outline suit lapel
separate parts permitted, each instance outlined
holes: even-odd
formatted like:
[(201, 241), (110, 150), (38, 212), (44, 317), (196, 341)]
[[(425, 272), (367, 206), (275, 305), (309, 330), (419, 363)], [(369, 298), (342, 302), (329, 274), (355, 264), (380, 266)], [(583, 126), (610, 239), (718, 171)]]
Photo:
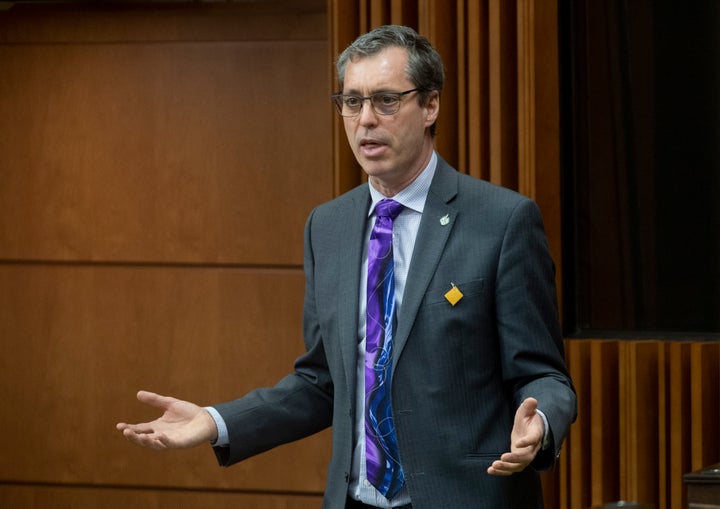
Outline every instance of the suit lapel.
[[(362, 250), (367, 219), (367, 214), (370, 198), (366, 187), (364, 192), (358, 192), (351, 203), (338, 218), (337, 224), (340, 228), (338, 236), (339, 242), (336, 262), (338, 266), (338, 313), (338, 338), (340, 338), (343, 365), (345, 370), (348, 394), (354, 394), (355, 373), (357, 364), (357, 345), (360, 285), (360, 270), (347, 270), (348, 267), (362, 267)], [(354, 238), (348, 238), (347, 232), (353, 232)], [(354, 232), (361, 232), (359, 236)]]
[(398, 314), (398, 325), (395, 336), (393, 367), (397, 366), (397, 362), (407, 341), (421, 303), (441, 257), (457, 216), (457, 209), (447, 204), (457, 195), (457, 172), (439, 157), (436, 172), (428, 194), (418, 232), (409, 269), (401, 308)]

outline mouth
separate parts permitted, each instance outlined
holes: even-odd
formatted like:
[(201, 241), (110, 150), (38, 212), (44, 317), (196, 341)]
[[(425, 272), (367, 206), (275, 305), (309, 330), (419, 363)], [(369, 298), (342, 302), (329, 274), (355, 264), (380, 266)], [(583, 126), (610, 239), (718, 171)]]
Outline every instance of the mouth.
[(360, 141), (359, 146), (361, 153), (366, 157), (376, 157), (382, 154), (385, 150), (387, 146), (385, 143), (380, 140), (372, 138), (362, 138)]

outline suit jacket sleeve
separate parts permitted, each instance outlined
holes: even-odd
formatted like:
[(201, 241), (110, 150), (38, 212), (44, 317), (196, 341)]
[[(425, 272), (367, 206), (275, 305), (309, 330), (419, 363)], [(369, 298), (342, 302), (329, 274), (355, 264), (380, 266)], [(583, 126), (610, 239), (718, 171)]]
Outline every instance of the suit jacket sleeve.
[(565, 367), (562, 338), (557, 312), (554, 278), (555, 272), (538, 207), (534, 202), (527, 200), (520, 203), (511, 214), (502, 244), (496, 284), (496, 310), (503, 368), (506, 380), (513, 385), (515, 407), (528, 397), (536, 398), (549, 423), (550, 446), (538, 455), (533, 465), (537, 469), (546, 469), (552, 466), (576, 413), (575, 394)]

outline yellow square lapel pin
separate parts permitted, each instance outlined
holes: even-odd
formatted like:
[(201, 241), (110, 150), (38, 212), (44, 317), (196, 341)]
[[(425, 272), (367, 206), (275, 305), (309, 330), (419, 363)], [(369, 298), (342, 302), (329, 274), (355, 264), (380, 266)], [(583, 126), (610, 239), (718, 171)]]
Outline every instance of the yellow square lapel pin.
[(447, 292), (446, 292), (444, 296), (449, 303), (454, 306), (463, 298), (463, 294), (455, 284), (451, 282), (452, 288)]

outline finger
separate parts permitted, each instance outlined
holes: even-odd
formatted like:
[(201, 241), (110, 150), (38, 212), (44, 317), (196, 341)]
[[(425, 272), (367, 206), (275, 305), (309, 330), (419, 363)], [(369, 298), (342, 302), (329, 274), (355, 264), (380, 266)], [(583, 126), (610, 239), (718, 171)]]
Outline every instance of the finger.
[(499, 461), (509, 464), (523, 464), (527, 465), (533, 460), (536, 454), (534, 450), (527, 450), (525, 451), (518, 451), (505, 453), (501, 456)]
[(513, 449), (522, 450), (535, 450), (540, 447), (542, 440), (542, 436), (528, 436), (517, 439), (513, 445)]
[(154, 433), (140, 433), (133, 430), (133, 429), (128, 428), (123, 431), (123, 436), (131, 442), (143, 447), (159, 450), (167, 449), (167, 445), (163, 441), (163, 435)]
[(488, 468), (487, 473), (491, 475), (498, 476), (508, 476), (512, 475), (512, 473), (506, 472), (498, 469), (492, 466)]
[(135, 433), (144, 434), (153, 433), (155, 429), (154, 422), (152, 423), (125, 424), (124, 424), (121, 431), (128, 429)]
[(135, 428), (140, 425), (134, 424), (136, 425), (125, 423), (120, 423), (116, 424), (116, 429), (122, 432), (127, 429), (135, 429)]
[(518, 463), (508, 462), (500, 460), (495, 460), (488, 469), (488, 473), (492, 475), (508, 476), (521, 471), (525, 469), (527, 465), (526, 463)]

